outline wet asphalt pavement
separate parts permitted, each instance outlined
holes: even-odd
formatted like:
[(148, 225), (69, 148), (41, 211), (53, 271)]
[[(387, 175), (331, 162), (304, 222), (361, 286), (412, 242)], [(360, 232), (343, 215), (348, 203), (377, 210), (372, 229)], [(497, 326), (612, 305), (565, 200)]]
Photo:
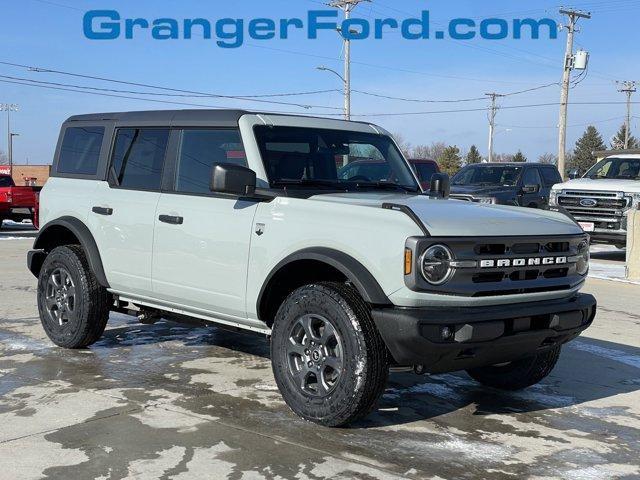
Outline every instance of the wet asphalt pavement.
[(40, 326), (35, 303), (35, 280), (25, 269), (25, 255), (31, 243), (29, 232), (12, 232), (5, 227), (0, 233), (0, 479), (47, 478), (224, 478), (236, 479), (413, 478), (565, 478), (569, 479), (640, 478), (640, 286), (592, 279), (585, 290), (597, 296), (601, 307), (594, 326), (576, 341), (566, 346), (554, 372), (542, 383), (523, 392), (505, 393), (480, 386), (463, 373), (421, 377), (410, 374), (393, 374), (378, 409), (364, 421), (346, 429), (326, 429), (304, 422), (292, 414), (280, 398), (270, 369), (268, 344), (263, 337), (232, 333), (212, 327), (192, 326), (162, 321), (154, 325), (140, 325), (131, 317), (113, 314), (103, 339), (89, 349), (71, 352), (51, 345)]

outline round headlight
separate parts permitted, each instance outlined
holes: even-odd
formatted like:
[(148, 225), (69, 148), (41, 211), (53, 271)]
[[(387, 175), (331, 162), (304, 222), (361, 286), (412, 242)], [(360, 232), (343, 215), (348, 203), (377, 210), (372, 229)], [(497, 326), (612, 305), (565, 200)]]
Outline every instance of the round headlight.
[(450, 265), (453, 256), (450, 250), (446, 246), (437, 244), (430, 247), (423, 253), (420, 259), (421, 274), (427, 282), (433, 285), (440, 285), (445, 283), (450, 279), (453, 274), (453, 270)]
[(576, 266), (576, 270), (579, 275), (586, 275), (589, 270), (590, 253), (589, 246), (589, 241), (582, 241), (578, 246), (578, 258)]

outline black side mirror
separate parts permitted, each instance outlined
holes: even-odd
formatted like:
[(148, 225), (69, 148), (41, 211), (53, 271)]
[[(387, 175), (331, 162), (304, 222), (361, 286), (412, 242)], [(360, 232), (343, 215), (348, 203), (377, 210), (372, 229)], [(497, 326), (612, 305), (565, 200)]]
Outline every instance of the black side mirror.
[(540, 185), (526, 185), (522, 187), (522, 192), (526, 194), (531, 194), (536, 193), (540, 191)]
[(569, 171), (568, 176), (570, 180), (576, 179), (580, 177), (578, 169), (573, 169)]
[(430, 182), (429, 196), (432, 198), (436, 198), (447, 199), (450, 193), (450, 178), (448, 174), (444, 173), (436, 173), (432, 175)]
[(221, 163), (213, 166), (210, 187), (212, 192), (245, 196), (254, 194), (256, 187), (256, 173), (252, 170), (246, 167), (240, 165), (228, 163)]

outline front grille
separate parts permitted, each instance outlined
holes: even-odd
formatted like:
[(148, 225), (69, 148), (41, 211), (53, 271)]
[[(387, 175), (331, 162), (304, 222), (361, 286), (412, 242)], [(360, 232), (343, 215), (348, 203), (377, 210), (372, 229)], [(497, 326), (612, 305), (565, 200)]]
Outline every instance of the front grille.
[(607, 224), (618, 224), (622, 218), (625, 211), (629, 209), (631, 205), (630, 198), (624, 196), (623, 192), (597, 192), (573, 190), (566, 190), (558, 195), (558, 205), (566, 209), (576, 220), (590, 221), (597, 223), (604, 224), (605, 229)]
[(573, 236), (537, 237), (437, 238), (411, 237), (406, 246), (415, 252), (414, 258), (419, 259), (426, 249), (435, 244), (445, 244), (450, 248), (456, 260), (462, 264), (472, 260), (476, 262), (475, 266), (461, 266), (456, 269), (450, 281), (440, 286), (434, 286), (425, 281), (417, 271), (404, 277), (407, 286), (413, 290), (437, 292), (443, 294), (482, 297), (569, 290), (581, 283), (585, 278), (577, 273), (575, 261), (578, 254), (579, 245), (587, 240), (587, 235), (572, 235)]

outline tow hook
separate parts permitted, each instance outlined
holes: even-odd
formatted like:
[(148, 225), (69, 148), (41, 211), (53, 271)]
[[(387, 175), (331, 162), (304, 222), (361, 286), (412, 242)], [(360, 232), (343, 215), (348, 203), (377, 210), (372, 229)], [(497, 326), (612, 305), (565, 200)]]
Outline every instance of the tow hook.
[(413, 368), (414, 373), (418, 375), (424, 375), (426, 372), (426, 367), (423, 365), (414, 365)]

